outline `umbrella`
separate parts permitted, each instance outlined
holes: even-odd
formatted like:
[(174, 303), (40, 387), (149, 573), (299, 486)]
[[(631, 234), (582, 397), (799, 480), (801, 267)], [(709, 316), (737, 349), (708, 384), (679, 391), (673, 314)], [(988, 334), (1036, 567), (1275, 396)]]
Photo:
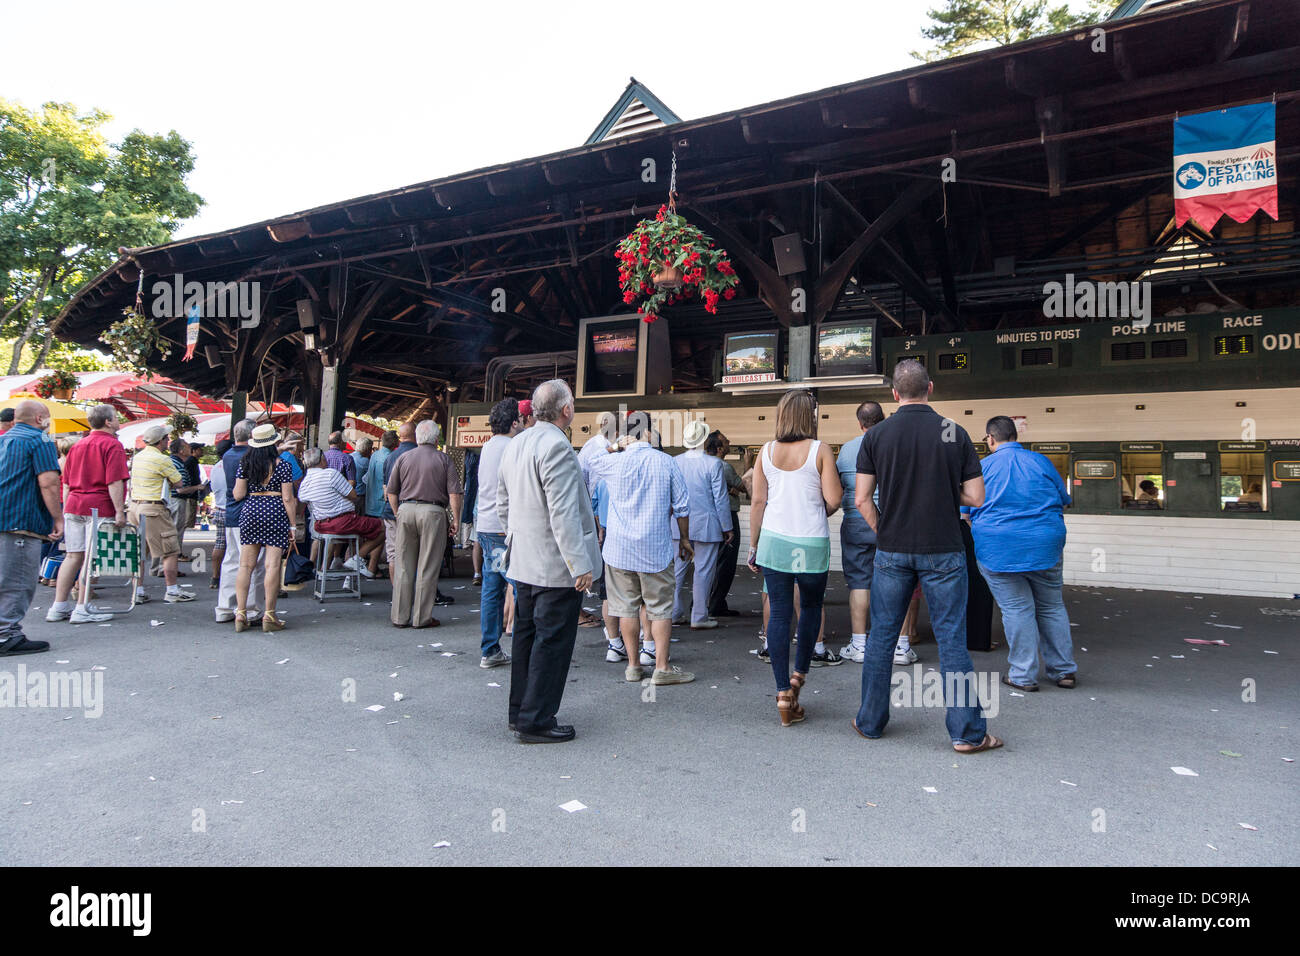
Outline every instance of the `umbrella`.
[(52, 434), (59, 434), (90, 431), (90, 427), (83, 411), (75, 407), (51, 400), (39, 398), (33, 394), (18, 393), (0, 402), (0, 408), (16, 408), (21, 402), (31, 400), (43, 404), (49, 411), (51, 422), (50, 430)]

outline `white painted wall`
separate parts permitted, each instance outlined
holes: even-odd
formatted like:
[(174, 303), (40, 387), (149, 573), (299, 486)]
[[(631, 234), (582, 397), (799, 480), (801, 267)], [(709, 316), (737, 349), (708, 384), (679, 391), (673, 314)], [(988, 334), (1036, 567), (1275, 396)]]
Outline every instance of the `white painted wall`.
[[(1300, 593), (1300, 521), (1166, 517), (1145, 512), (1120, 515), (1066, 515), (1067, 539), (1064, 555), (1064, 583), (1073, 585), (1290, 598)], [(840, 571), (839, 527), (842, 516), (838, 513), (829, 519), (831, 534), (831, 571)], [(746, 558), (749, 539), (748, 506), (741, 508), (741, 564)], [(1101, 567), (1094, 549), (1104, 549), (1104, 571), (1093, 571), (1094, 564)]]

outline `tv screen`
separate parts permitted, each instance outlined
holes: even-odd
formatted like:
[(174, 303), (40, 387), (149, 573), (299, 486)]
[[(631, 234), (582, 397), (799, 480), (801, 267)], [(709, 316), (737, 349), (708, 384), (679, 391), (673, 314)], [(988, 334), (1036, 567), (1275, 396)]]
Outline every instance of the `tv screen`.
[(634, 318), (623, 322), (604, 323), (590, 327), (586, 345), (585, 382), (584, 394), (634, 391), (636, 387), (639, 333), (640, 320)]
[(723, 383), (733, 383), (775, 381), (777, 376), (777, 355), (778, 335), (776, 331), (769, 332), (733, 334), (726, 337), (724, 351)]
[(819, 326), (817, 332), (817, 359), (819, 371), (848, 374), (857, 373), (874, 373), (877, 369), (875, 339), (876, 325), (874, 320)]

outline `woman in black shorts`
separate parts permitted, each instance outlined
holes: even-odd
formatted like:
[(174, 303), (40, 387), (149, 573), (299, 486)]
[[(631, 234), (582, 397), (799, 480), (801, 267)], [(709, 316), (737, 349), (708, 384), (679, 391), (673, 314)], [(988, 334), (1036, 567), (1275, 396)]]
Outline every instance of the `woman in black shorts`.
[(237, 468), (233, 499), (245, 502), (240, 513), (240, 562), (236, 586), (235, 631), (247, 629), (246, 605), (251, 577), (257, 561), (265, 548), (265, 612), (262, 623), (264, 632), (281, 631), (286, 625), (274, 615), (281, 583), (281, 567), (284, 555), (293, 540), (296, 515), (296, 508), (290, 466), (279, 457), (278, 443), (280, 438), (273, 425), (263, 424), (254, 429), (246, 453)]

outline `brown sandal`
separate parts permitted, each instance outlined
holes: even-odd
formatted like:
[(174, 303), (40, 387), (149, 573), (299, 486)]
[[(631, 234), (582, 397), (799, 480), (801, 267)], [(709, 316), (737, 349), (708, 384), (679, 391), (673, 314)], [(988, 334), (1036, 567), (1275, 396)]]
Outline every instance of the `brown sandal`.
[(794, 698), (793, 690), (778, 691), (777, 698), (778, 710), (782, 726), (787, 727), (794, 723), (804, 720), (805, 716), (803, 708), (799, 706)]
[(977, 745), (967, 745), (970, 749), (962, 749), (955, 745), (953, 746), (954, 751), (962, 754), (971, 754), (978, 753), (983, 751), (1001, 748), (1004, 744), (1004, 741), (992, 735), (986, 734), (982, 742)]
[(790, 680), (791, 690), (795, 704), (797, 705), (800, 692), (807, 680), (807, 674), (794, 671), (791, 676)]
[(1076, 685), (1076, 674), (1073, 673), (1065, 675), (1056, 680), (1056, 686), (1067, 689), (1073, 689)]

